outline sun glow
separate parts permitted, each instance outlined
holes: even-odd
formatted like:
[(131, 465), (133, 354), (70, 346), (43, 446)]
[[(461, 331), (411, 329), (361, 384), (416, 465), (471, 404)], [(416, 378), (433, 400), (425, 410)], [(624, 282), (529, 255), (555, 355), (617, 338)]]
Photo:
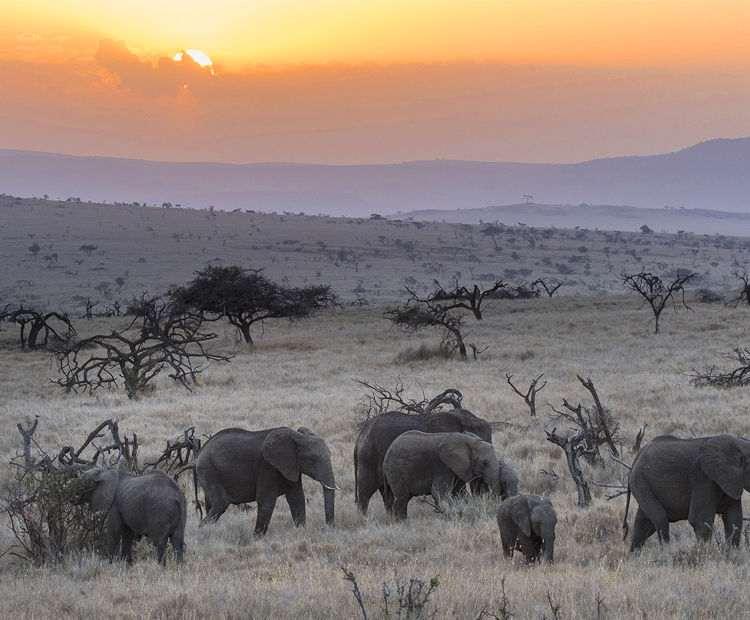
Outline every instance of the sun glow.
[(183, 53), (187, 53), (190, 57), (202, 67), (207, 66), (211, 68), (211, 72), (213, 73), (213, 69), (212, 62), (208, 56), (204, 53), (200, 51), (196, 50), (187, 50), (180, 52), (173, 57), (173, 60), (177, 61), (181, 61), (183, 57)]

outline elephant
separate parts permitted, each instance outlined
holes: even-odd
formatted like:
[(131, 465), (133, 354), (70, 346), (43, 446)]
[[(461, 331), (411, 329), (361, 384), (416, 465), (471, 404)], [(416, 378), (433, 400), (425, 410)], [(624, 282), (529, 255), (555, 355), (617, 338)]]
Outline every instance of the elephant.
[(661, 543), (669, 543), (669, 523), (687, 519), (700, 539), (709, 540), (716, 513), (722, 515), (726, 539), (735, 546), (739, 546), (743, 520), (741, 497), (743, 490), (750, 490), (750, 440), (726, 435), (689, 439), (682, 439), (666, 435), (657, 437), (639, 452), (630, 471), (623, 529), (623, 541), (628, 535), (627, 517), (631, 493), (638, 503), (631, 543), (630, 552), (640, 549), (648, 537), (657, 532)]
[(383, 479), (383, 460), (388, 449), (395, 438), (408, 431), (416, 430), (428, 433), (464, 432), (469, 431), (488, 443), (492, 443), (492, 432), (488, 423), (466, 409), (455, 409), (450, 411), (442, 411), (418, 414), (409, 414), (393, 411), (378, 415), (368, 420), (361, 429), (356, 441), (354, 451), (355, 487), (355, 501), (360, 511), (366, 515), (371, 497), (379, 490), (385, 503)]
[(555, 527), (557, 520), (556, 512), (549, 497), (544, 499), (536, 495), (521, 494), (502, 502), (497, 512), (497, 522), (500, 533), (503, 551), (506, 557), (512, 557), (515, 549), (520, 549), (523, 553), (527, 563), (536, 562), (541, 556), (542, 550), (546, 560), (551, 564), (554, 560)]
[(391, 505), (393, 514), (400, 520), (407, 519), (407, 504), (412, 497), (430, 493), (438, 504), (454, 490), (456, 484), (467, 483), (476, 478), (481, 478), (491, 490), (498, 490), (500, 485), (500, 470), (497, 457), (493, 446), (472, 433), (426, 433), (419, 431), (409, 431), (397, 437), (388, 448), (383, 463), (385, 497), (389, 499), (385, 506)]
[(307, 475), (321, 483), (323, 488), (326, 524), (334, 524), (334, 503), (336, 487), (329, 448), (323, 439), (304, 426), (296, 430), (282, 427), (257, 431), (250, 431), (238, 428), (230, 428), (219, 431), (207, 441), (198, 454), (195, 465), (196, 496), (198, 485), (203, 489), (207, 514), (201, 525), (217, 521), (230, 505), (257, 502), (257, 514), (254, 535), (258, 537), (265, 535), (279, 496), (285, 495), (295, 526), (304, 525), (306, 520), (305, 499), (301, 474)]
[(132, 544), (134, 539), (144, 535), (149, 537), (157, 547), (157, 559), (160, 564), (166, 565), (165, 553), (168, 538), (172, 545), (177, 563), (183, 563), (184, 537), (187, 514), (187, 501), (184, 494), (176, 482), (162, 471), (154, 470), (142, 475), (138, 475), (115, 469), (92, 468), (84, 473), (85, 478), (94, 486), (83, 494), (82, 500), (88, 503), (92, 512), (107, 511), (106, 530), (107, 553), (112, 560), (121, 545), (121, 558), (132, 564)]

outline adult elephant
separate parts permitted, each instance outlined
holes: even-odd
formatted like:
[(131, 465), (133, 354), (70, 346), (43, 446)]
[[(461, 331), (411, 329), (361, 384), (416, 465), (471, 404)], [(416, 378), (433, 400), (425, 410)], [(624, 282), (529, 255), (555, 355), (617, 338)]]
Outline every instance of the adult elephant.
[(107, 511), (106, 532), (107, 553), (113, 559), (121, 546), (121, 555), (128, 563), (132, 563), (132, 545), (134, 538), (145, 535), (153, 541), (157, 548), (157, 559), (160, 564), (165, 565), (167, 540), (171, 541), (177, 564), (183, 560), (187, 504), (185, 495), (175, 481), (161, 471), (152, 471), (142, 475), (136, 475), (118, 470), (94, 468), (83, 474), (93, 485), (82, 497), (93, 512)]
[(471, 432), (487, 443), (492, 443), (492, 432), (488, 423), (465, 409), (456, 408), (452, 410), (413, 414), (392, 411), (373, 417), (364, 424), (356, 440), (354, 452), (355, 486), (355, 502), (362, 513), (366, 513), (371, 498), (378, 490), (386, 503), (383, 480), (383, 460), (388, 449), (395, 438), (408, 431), (416, 430), (428, 433)]
[(631, 493), (638, 503), (630, 551), (640, 549), (648, 537), (657, 532), (661, 543), (669, 542), (669, 523), (687, 519), (700, 539), (710, 539), (716, 513), (722, 515), (726, 539), (738, 547), (743, 521), (741, 498), (743, 490), (750, 490), (750, 441), (726, 435), (683, 440), (669, 435), (657, 437), (642, 449), (635, 460), (630, 472), (623, 529), (625, 538), (628, 533), (627, 517)]
[(408, 503), (412, 497), (430, 494), (438, 504), (454, 490), (457, 484), (466, 483), (479, 477), (491, 490), (498, 490), (500, 485), (498, 460), (493, 446), (472, 433), (426, 433), (419, 431), (409, 431), (400, 435), (393, 441), (385, 455), (383, 464), (385, 497), (392, 498), (392, 511), (398, 519), (406, 519)]
[(552, 564), (554, 557), (555, 529), (557, 518), (556, 512), (549, 498), (544, 499), (536, 495), (529, 495), (523, 494), (511, 498), (501, 504), (497, 514), (497, 521), (501, 537), (502, 548), (506, 557), (512, 557), (515, 549), (520, 549), (524, 555), (527, 563), (536, 562), (543, 552), (546, 560)]
[(331, 463), (330, 450), (323, 439), (304, 427), (296, 431), (284, 427), (257, 431), (249, 431), (237, 428), (224, 429), (211, 437), (200, 450), (195, 463), (196, 489), (198, 485), (203, 489), (207, 514), (202, 523), (215, 522), (231, 504), (257, 502), (257, 515), (254, 533), (259, 537), (266, 533), (279, 495), (285, 495), (295, 526), (303, 525), (306, 519), (305, 500), (301, 474), (306, 475), (321, 483), (323, 488), (326, 522), (331, 526), (334, 522), (334, 498), (336, 486)]

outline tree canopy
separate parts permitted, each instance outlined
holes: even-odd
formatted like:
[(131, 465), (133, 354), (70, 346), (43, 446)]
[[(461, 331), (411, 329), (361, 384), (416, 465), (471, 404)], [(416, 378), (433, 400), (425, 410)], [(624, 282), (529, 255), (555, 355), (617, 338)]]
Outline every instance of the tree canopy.
[(315, 285), (303, 287), (284, 287), (268, 279), (258, 270), (248, 269), (238, 266), (208, 266), (196, 273), (194, 278), (186, 286), (172, 288), (168, 295), (176, 310), (182, 309), (200, 314), (204, 320), (217, 320), (226, 317), (230, 324), (238, 328), (247, 343), (253, 344), (250, 329), (254, 323), (272, 319), (284, 318), (294, 321), (309, 317), (322, 309), (336, 305), (339, 301), (328, 285)]

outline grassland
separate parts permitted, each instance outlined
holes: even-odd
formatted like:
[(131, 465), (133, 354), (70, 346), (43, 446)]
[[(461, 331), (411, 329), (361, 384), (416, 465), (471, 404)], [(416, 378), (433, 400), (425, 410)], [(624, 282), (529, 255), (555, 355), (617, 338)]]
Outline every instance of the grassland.
[[(239, 343), (233, 330), (221, 325), (216, 349), (236, 355), (231, 363), (211, 366), (192, 394), (161, 376), (152, 395), (133, 402), (121, 391), (100, 392), (91, 398), (65, 394), (49, 382), (55, 371), (45, 354), (20, 352), (14, 327), (3, 325), (0, 341), (0, 463), (7, 464), (22, 445), (15, 424), (41, 419), (35, 439), (44, 447), (77, 444), (101, 420), (117, 417), (123, 434), (138, 433), (145, 461), (188, 426), (205, 435), (232, 425), (251, 429), (306, 425), (327, 440), (339, 488), (335, 528), (325, 527), (321, 487), (307, 479), (308, 525), (295, 530), (284, 500), (279, 501), (266, 538), (252, 539), (254, 514), (231, 509), (216, 525), (199, 529), (197, 515), (189, 514), (185, 566), (158, 568), (151, 546), (141, 542), (132, 568), (84, 554), (45, 568), (30, 567), (6, 554), (0, 565), (0, 618), (361, 618), (361, 613), (339, 566), (344, 565), (356, 575), (370, 618), (379, 618), (383, 581), (394, 587), (394, 578), (440, 579), (434, 598), (440, 618), (478, 618), (482, 612), (500, 614), (504, 592), (515, 618), (552, 618), (550, 598), (565, 618), (701, 618), (747, 616), (750, 549), (744, 539), (740, 549), (726, 553), (712, 545), (698, 545), (686, 522), (673, 527), (673, 543), (663, 550), (651, 539), (641, 555), (629, 556), (620, 532), (625, 498), (607, 501), (608, 489), (593, 486), (593, 506), (580, 510), (562, 451), (545, 440), (545, 429), (566, 427), (545, 404), (592, 403), (575, 375), (592, 379), (603, 402), (619, 422), (625, 461), (632, 461), (635, 433), (648, 422), (646, 440), (667, 432), (686, 437), (726, 433), (750, 436), (749, 397), (746, 390), (695, 389), (684, 374), (746, 340), (750, 309), (688, 300), (694, 311), (664, 314), (659, 337), (652, 334), (651, 317), (635, 297), (618, 295), (613, 273), (642, 264), (622, 250), (608, 259), (624, 261), (609, 271), (603, 232), (589, 231), (590, 276), (579, 263), (569, 291), (583, 293), (598, 280), (604, 284), (589, 294), (491, 303), (483, 322), (468, 321), (471, 342), (490, 347), (473, 362), (433, 358), (422, 362), (396, 362), (407, 349), (439, 343), (439, 334), (405, 337), (383, 321), (384, 301), (398, 300), (402, 277), (418, 277), (427, 286), (435, 276), (423, 272), (424, 256), (411, 261), (400, 247), (414, 239), (420, 249), (470, 232), (456, 225), (430, 224), (422, 228), (367, 220), (343, 222), (296, 216), (233, 214), (66, 204), (66, 219), (75, 209), (119, 213), (109, 224), (71, 219), (70, 239), (51, 240), (59, 262), (86, 259), (69, 279), (28, 252), (31, 230), (42, 246), (48, 220), (33, 218), (22, 205), (2, 208), (2, 247), (5, 303), (15, 294), (38, 296), (25, 302), (65, 304), (80, 284), (132, 269), (126, 293), (186, 280), (206, 256), (256, 267), (265, 255), (269, 276), (301, 284), (302, 278), (334, 284), (343, 295), (362, 273), (379, 283), (382, 294), (363, 293), (371, 305), (344, 307), (299, 324), (269, 323), (264, 337), (251, 348)], [(465, 407), (494, 423), (493, 440), (499, 455), (516, 467), (523, 492), (549, 493), (559, 514), (555, 565), (530, 566), (502, 557), (492, 499), (479, 499), (440, 515), (415, 498), (406, 524), (393, 522), (375, 497), (366, 518), (355, 511), (352, 454), (363, 389), (352, 378), (391, 385), (400, 376), (410, 396), (433, 395), (450, 386), (463, 391)], [(694, 249), (675, 236), (652, 236), (650, 246), (636, 245), (637, 235), (624, 248), (671, 265), (710, 272), (704, 284), (720, 288), (734, 261), (742, 264), (745, 239), (721, 239)], [(474, 227), (472, 235), (481, 263), (465, 263), (461, 253), (457, 268), (494, 272), (527, 264), (536, 278), (544, 275), (542, 259), (551, 255), (553, 265), (575, 251), (577, 230), (529, 245), (519, 228), (515, 251), (503, 235), (501, 252)], [(254, 226), (278, 225), (279, 244), (265, 242), (257, 253), (246, 244), (233, 250), (230, 235), (252, 217)], [(394, 257), (366, 257), (359, 265), (329, 260), (319, 247), (371, 249), (357, 235), (379, 249), (399, 248)], [(522, 386), (543, 372), (548, 383), (537, 398), (540, 415), (532, 420), (524, 403), (507, 385), (506, 373)], [(185, 233), (178, 242), (165, 233), (132, 242), (122, 210), (135, 222), (143, 215), (154, 229)], [(625, 477), (623, 466), (610, 462), (584, 471), (590, 480), (615, 485)], [(99, 318), (75, 323), (82, 336), (122, 325), (123, 318)], [(215, 224), (221, 230), (205, 255), (199, 247), (208, 239), (198, 228)], [(88, 242), (108, 252), (90, 259), (76, 249)], [(305, 251), (284, 250), (284, 236), (304, 241)], [(0, 551), (14, 542), (3, 527)], [(23, 292), (12, 283), (22, 279), (34, 280)], [(377, 244), (380, 233), (401, 243)], [(7, 481), (11, 469), (4, 465), (0, 476)], [(187, 495), (193, 493), (189, 480), (182, 480)], [(368, 279), (365, 291), (378, 290)]]

